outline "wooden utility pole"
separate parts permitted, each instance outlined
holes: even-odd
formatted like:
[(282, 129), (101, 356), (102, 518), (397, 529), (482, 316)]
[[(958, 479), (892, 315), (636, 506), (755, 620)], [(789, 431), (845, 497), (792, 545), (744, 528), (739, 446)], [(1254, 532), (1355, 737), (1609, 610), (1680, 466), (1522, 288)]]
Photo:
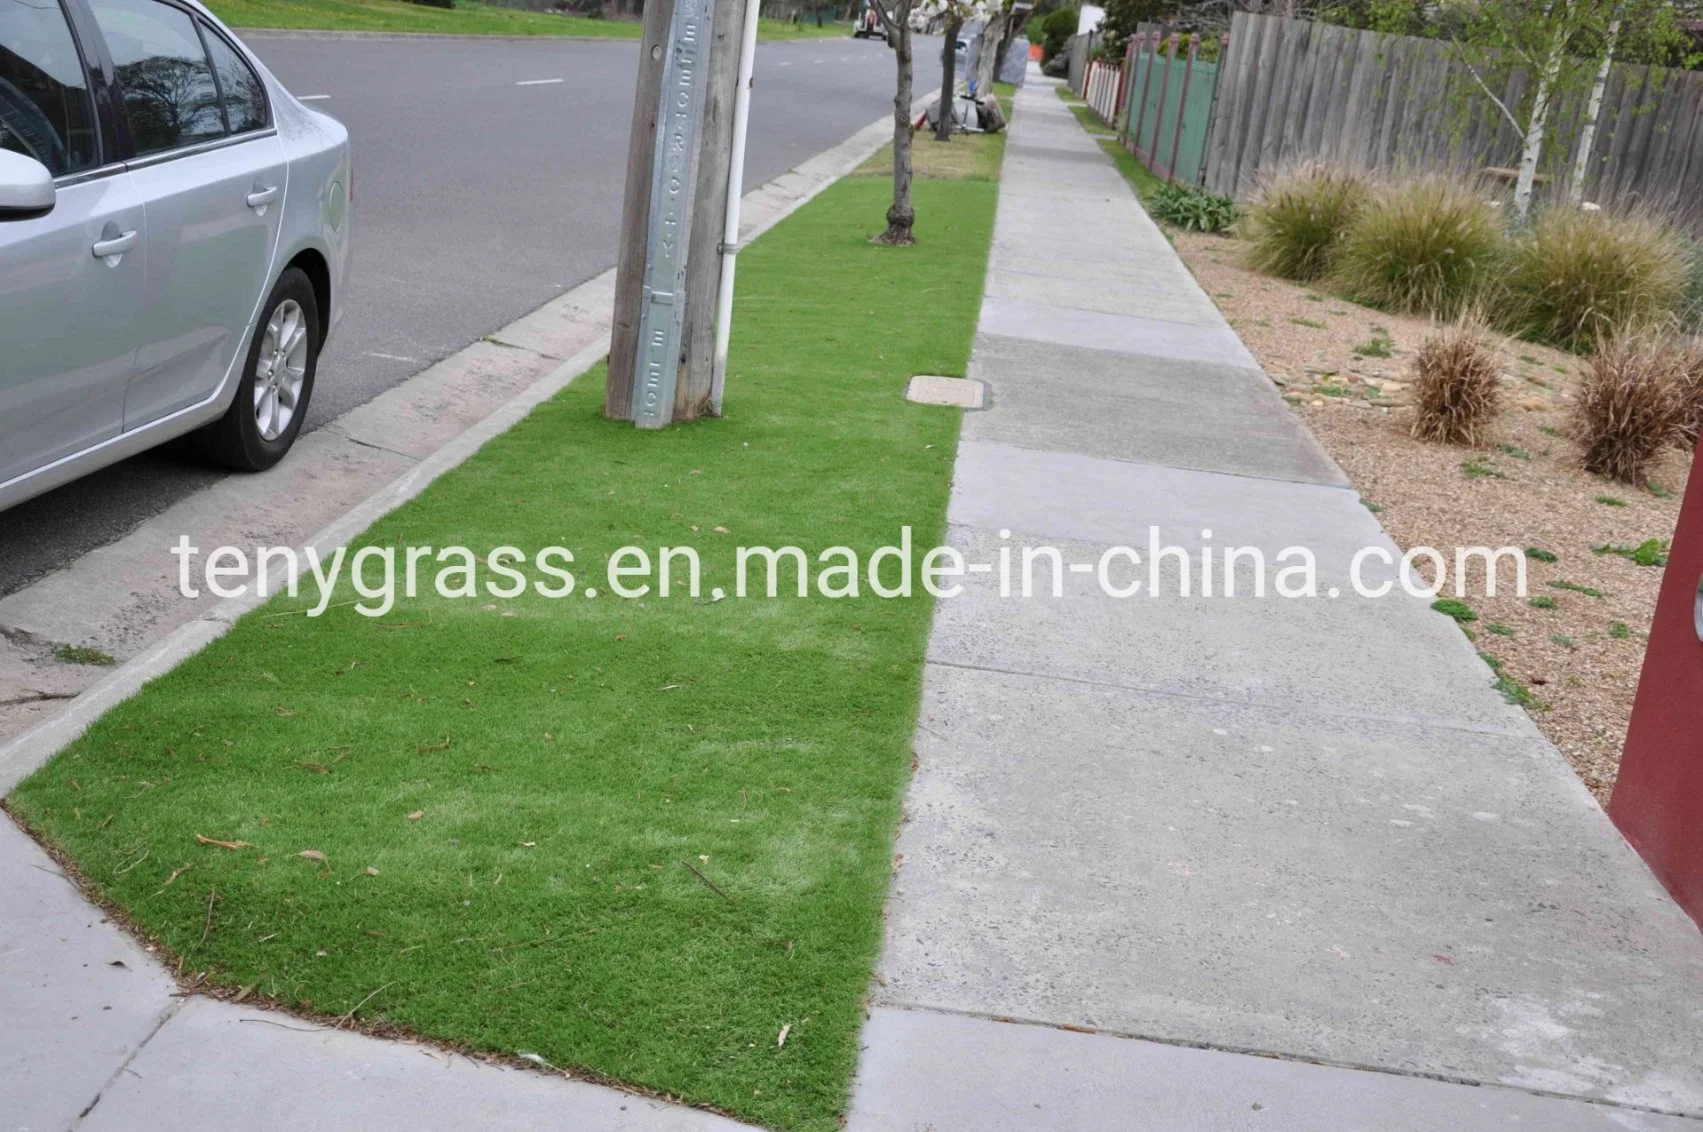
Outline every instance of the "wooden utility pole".
[(643, 12), (636, 94), (631, 127), (613, 310), (613, 323), (604, 408), (606, 418), (631, 420), (638, 332), (641, 309), (652, 169), (654, 163), (657, 121), (661, 99), (661, 82), (675, 0), (646, 0)]
[(676, 387), (674, 421), (689, 421), (710, 414), (714, 372), (717, 299), (723, 261), (721, 253), (728, 189), (741, 35), (745, 5), (738, 0), (716, 0), (708, 58), (709, 70), (705, 101), (694, 220), (689, 243), (683, 358)]
[[(685, 280), (681, 296), (685, 309), (670, 420), (687, 422), (710, 413), (714, 371), (716, 300), (722, 265), (721, 257), (744, 5), (737, 0), (715, 0), (704, 39), (699, 42), (696, 64), (707, 69), (700, 107), (697, 161), (685, 247)], [(647, 254), (651, 245), (652, 193), (659, 117), (663, 116), (662, 88), (677, 0), (648, 0), (645, 7), (618, 260), (614, 312), (604, 412), (611, 419), (634, 419)]]

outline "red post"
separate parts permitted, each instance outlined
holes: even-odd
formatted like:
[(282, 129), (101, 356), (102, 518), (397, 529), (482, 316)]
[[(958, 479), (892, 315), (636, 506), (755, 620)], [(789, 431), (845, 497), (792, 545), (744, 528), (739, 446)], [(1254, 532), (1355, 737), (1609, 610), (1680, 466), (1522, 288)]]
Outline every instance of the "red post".
[(1192, 32), (1189, 38), (1188, 53), (1178, 105), (1176, 122), (1169, 164), (1169, 180), (1175, 180), (1177, 158), (1180, 148), (1180, 141), (1184, 118), (1187, 108), (1189, 87), (1198, 47), (1198, 35)]
[(1703, 474), (1692, 474), (1662, 584), (1619, 773), (1609, 807), (1610, 817), (1677, 901), (1703, 927)]
[[(1177, 33), (1173, 32), (1170, 37), (1169, 45), (1161, 85), (1160, 99), (1156, 112), (1154, 137), (1149, 156), (1150, 168), (1157, 162), (1157, 153), (1162, 134), (1162, 129), (1169, 84), (1169, 74), (1177, 52), (1178, 42)], [(1166, 168), (1163, 174), (1167, 180), (1171, 179), (1170, 169)]]
[[(1147, 104), (1149, 103), (1152, 74), (1155, 68), (1156, 52), (1160, 32), (1156, 31), (1152, 33), (1154, 50), (1149, 52), (1143, 78), (1141, 114), (1133, 140), (1133, 150), (1138, 157), (1142, 157), (1141, 148), (1142, 143), (1141, 130), (1145, 126)], [(1145, 33), (1143, 39), (1145, 47)]]
[[(1126, 51), (1119, 77), (1115, 107), (1112, 123), (1115, 127), (1117, 115), (1125, 109), (1125, 101), (1133, 63), (1136, 41), (1132, 39), (1126, 46)], [(1127, 133), (1128, 117), (1126, 113), (1125, 118), (1125, 129)]]

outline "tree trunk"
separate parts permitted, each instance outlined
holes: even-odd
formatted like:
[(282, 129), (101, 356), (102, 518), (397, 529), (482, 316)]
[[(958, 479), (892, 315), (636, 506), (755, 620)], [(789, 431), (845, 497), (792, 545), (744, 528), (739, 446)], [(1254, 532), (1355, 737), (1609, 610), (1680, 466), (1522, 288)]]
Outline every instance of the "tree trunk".
[(989, 18), (981, 33), (974, 75), (974, 94), (977, 99), (991, 95), (997, 74), (997, 50), (1007, 22), (1006, 9), (1002, 4)]
[(956, 78), (956, 44), (963, 22), (961, 17), (953, 15), (947, 24), (941, 91), (938, 107), (935, 140), (944, 142), (950, 140), (952, 132), (954, 93)]
[(913, 94), (912, 42), (907, 13), (901, 13), (901, 18), (893, 22), (892, 33), (896, 35), (895, 52), (897, 67), (897, 89), (894, 101), (893, 203), (887, 214), (888, 229), (876, 239), (879, 243), (896, 246), (907, 246), (915, 243), (912, 231), (915, 216), (912, 201), (912, 130), (910, 116)]
[(1535, 92), (1528, 126), (1524, 137), (1521, 160), (1513, 201), (1516, 220), (1523, 224), (1529, 216), (1531, 198), (1547, 129), (1553, 91), (1563, 64), (1566, 38), (1565, 29), (1571, 21), (1563, 20), (1557, 28)]
[(1583, 199), (1585, 181), (1588, 175), (1597, 126), (1605, 89), (1622, 24), (1621, 18), (1617, 16), (1611, 20), (1607, 31), (1604, 52), (1588, 101), (1586, 117), (1582, 129), (1569, 194), (1572, 204), (1579, 205)]

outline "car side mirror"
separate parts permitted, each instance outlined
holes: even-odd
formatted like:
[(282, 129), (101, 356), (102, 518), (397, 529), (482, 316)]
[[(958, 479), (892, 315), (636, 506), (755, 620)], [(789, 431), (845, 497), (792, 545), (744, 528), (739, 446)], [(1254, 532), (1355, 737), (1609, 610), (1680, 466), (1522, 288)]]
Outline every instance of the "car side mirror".
[(52, 174), (42, 163), (28, 156), (0, 148), (0, 221), (30, 219), (46, 215), (55, 207), (56, 191)]

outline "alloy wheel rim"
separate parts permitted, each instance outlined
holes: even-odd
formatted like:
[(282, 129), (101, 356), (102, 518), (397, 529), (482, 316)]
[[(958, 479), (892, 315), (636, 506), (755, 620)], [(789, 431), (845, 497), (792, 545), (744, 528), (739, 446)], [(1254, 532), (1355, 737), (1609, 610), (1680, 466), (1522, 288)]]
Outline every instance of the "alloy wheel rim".
[(285, 299), (274, 311), (265, 328), (255, 367), (253, 387), (255, 420), (261, 437), (267, 441), (275, 441), (288, 429), (296, 414), (305, 382), (308, 358), (309, 330), (303, 309), (294, 299)]

